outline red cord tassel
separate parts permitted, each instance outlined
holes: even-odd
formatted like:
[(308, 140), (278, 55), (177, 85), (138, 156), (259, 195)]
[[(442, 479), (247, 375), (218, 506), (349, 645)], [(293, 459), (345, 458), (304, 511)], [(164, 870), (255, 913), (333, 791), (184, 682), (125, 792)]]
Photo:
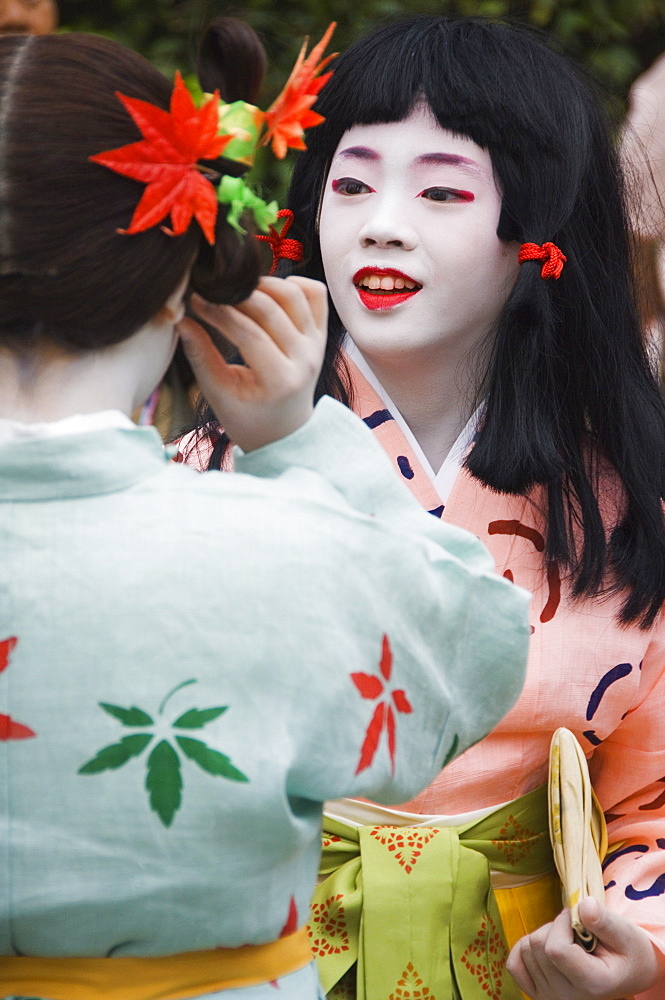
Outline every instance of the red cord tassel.
[(303, 245), (295, 239), (285, 237), (293, 222), (294, 216), (292, 211), (288, 209), (282, 209), (276, 214), (285, 220), (279, 233), (273, 226), (269, 226), (269, 235), (257, 235), (255, 239), (267, 242), (271, 248), (273, 256), (273, 261), (270, 274), (274, 274), (280, 259), (284, 258), (297, 262), (303, 261)]
[(568, 259), (553, 242), (546, 242), (541, 245), (527, 242), (521, 246), (518, 256), (519, 264), (532, 260), (544, 260), (540, 276), (544, 279), (558, 279), (562, 272), (564, 264)]

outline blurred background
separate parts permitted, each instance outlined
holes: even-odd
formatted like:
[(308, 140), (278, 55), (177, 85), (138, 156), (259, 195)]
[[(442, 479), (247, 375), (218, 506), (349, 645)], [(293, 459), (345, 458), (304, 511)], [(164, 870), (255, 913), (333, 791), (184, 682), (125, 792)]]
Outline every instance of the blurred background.
[[(311, 43), (317, 41), (331, 20), (338, 22), (330, 51), (341, 50), (376, 23), (413, 13), (481, 14), (496, 17), (510, 16), (547, 31), (562, 44), (566, 51), (591, 68), (607, 89), (607, 98), (618, 121), (623, 115), (631, 83), (665, 48), (665, 0), (437, 0), (248, 0), (240, 5), (217, 0), (103, 0), (60, 0), (60, 29), (89, 31), (113, 37), (141, 52), (170, 78), (177, 67), (185, 74), (191, 70), (196, 41), (205, 23), (221, 13), (244, 17), (263, 39), (270, 61), (261, 107), (266, 108), (282, 87), (290, 71), (303, 38), (309, 34)], [(271, 157), (269, 162), (257, 162), (253, 182), (260, 180), (264, 194), (282, 199), (290, 168), (289, 159), (277, 165)]]

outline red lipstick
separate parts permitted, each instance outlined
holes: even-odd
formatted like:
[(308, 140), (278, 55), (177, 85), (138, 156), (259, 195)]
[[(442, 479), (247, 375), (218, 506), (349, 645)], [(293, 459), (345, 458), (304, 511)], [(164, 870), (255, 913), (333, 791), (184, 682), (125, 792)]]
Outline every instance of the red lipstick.
[[(392, 268), (363, 267), (354, 274), (353, 281), (362, 304), (370, 310), (389, 310), (414, 296), (423, 287), (408, 275), (396, 269)], [(399, 281), (401, 288), (395, 288), (394, 283), (392, 288), (371, 288), (363, 279), (373, 277), (380, 279), (387, 278)]]

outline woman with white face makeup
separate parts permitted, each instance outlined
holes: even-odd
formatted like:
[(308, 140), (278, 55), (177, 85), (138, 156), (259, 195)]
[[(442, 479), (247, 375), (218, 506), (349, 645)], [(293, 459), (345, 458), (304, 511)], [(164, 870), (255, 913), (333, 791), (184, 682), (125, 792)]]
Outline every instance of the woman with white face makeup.
[(496, 232), (501, 211), (501, 194), (488, 152), (468, 138), (440, 128), (427, 105), (417, 105), (396, 129), (392, 124), (353, 125), (345, 134), (333, 158), (321, 204), (320, 223), (322, 259), (327, 282), (338, 316), (352, 337), (347, 345), (357, 363), (369, 370), (395, 404), (414, 444), (436, 474), (466, 422), (466, 403), (475, 351), (493, 328), (518, 275), (518, 245), (499, 240)]
[[(327, 354), (318, 390), (343, 400), (362, 416), (390, 457), (395, 473), (434, 516), (469, 529), (488, 545), (500, 573), (533, 592), (528, 680), (518, 704), (492, 733), (444, 771), (424, 794), (390, 813), (366, 803), (331, 803), (326, 823), (321, 885), (314, 899), (310, 928), (324, 984), (331, 997), (514, 1000), (522, 994), (537, 1000), (613, 1000), (636, 994), (656, 1000), (665, 994), (665, 741), (661, 724), (665, 710), (665, 529), (662, 510), (665, 464), (665, 413), (644, 353), (632, 292), (621, 180), (602, 106), (585, 76), (533, 33), (503, 24), (422, 16), (383, 27), (345, 52), (315, 107), (327, 120), (313, 131), (295, 169), (290, 195), (294, 234), (304, 241), (304, 262), (296, 272), (327, 280), (331, 302)], [(553, 869), (543, 797), (551, 736), (560, 725), (572, 729), (583, 749), (607, 823), (610, 849), (605, 861), (605, 908), (588, 898), (579, 905), (581, 920), (600, 942), (592, 955), (576, 945)], [(225, 441), (217, 439), (209, 463), (219, 463)]]

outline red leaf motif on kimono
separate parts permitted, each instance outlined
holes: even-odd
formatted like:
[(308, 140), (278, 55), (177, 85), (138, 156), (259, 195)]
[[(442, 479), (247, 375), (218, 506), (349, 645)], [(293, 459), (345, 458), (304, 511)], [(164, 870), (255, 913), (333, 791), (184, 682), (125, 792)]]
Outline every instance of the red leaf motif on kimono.
[(405, 714), (410, 714), (413, 710), (404, 691), (402, 690), (397, 690), (392, 693), (393, 702), (398, 711)]
[[(292, 934), (297, 930), (298, 922), (297, 906), (293, 894), (290, 898), (289, 910), (287, 919), (280, 933), (280, 939)], [(271, 980), (269, 984), (274, 988), (279, 989), (279, 984), (277, 980)]]
[(15, 637), (10, 637), (10, 638), (0, 641), (0, 672), (1, 672), (8, 667), (10, 655), (19, 640)]
[(298, 926), (298, 919), (297, 906), (293, 894), (290, 898), (289, 910), (287, 920), (280, 934), (280, 938), (285, 937), (295, 932)]
[(369, 767), (373, 761), (379, 742), (384, 723), (385, 707), (383, 702), (376, 707), (371, 721), (367, 729), (365, 737), (361, 749), (360, 759), (356, 772), (357, 774)]
[(0, 741), (17, 740), (36, 737), (36, 733), (28, 727), (15, 721), (8, 715), (0, 714)]
[[(33, 738), (36, 736), (35, 732), (27, 726), (14, 720), (8, 715), (0, 713), (0, 741), (19, 740)], [(8, 666), (11, 653), (18, 643), (18, 637), (11, 637), (0, 642), (0, 672), (4, 671)]]
[(381, 681), (377, 676), (364, 673), (355, 673), (351, 675), (354, 683), (360, 692), (363, 698), (372, 700), (378, 697), (383, 691), (383, 685)]
[(351, 674), (353, 682), (363, 698), (372, 701), (383, 696), (375, 708), (362, 745), (356, 775), (370, 767), (376, 754), (384, 728), (387, 734), (388, 749), (392, 772), (394, 773), (396, 746), (396, 721), (393, 708), (387, 698), (391, 698), (398, 713), (409, 714), (414, 711), (403, 689), (391, 690), (385, 686), (391, 680), (393, 661), (393, 657), (388, 636), (384, 634), (382, 641), (382, 651), (379, 666), (380, 676), (360, 672)]
[(386, 706), (386, 724), (388, 739), (389, 754), (391, 761), (394, 761), (396, 736), (395, 731), (395, 718), (393, 710), (391, 706)]
[(218, 135), (218, 113), (219, 97), (217, 93), (197, 109), (180, 75), (176, 73), (169, 112), (147, 102), (116, 93), (143, 136), (140, 141), (91, 156), (90, 160), (123, 175), (147, 184), (127, 230), (121, 231), (131, 235), (146, 230), (171, 215), (172, 230), (164, 230), (171, 235), (184, 234), (193, 218), (197, 220), (208, 242), (213, 245), (218, 202), (215, 188), (198, 167), (198, 160), (215, 160), (233, 137)]
[(380, 664), (380, 671), (385, 680), (389, 682), (392, 671), (392, 653), (387, 635), (384, 635), (382, 642), (382, 654)]

